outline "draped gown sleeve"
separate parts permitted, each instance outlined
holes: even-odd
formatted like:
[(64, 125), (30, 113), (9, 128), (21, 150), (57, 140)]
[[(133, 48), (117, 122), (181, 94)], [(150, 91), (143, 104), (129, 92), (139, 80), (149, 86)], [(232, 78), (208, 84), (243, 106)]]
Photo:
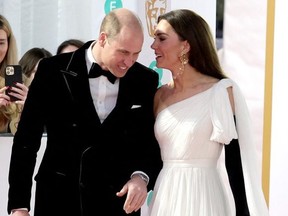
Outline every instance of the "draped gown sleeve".
[[(265, 199), (263, 194), (261, 180), (261, 170), (257, 162), (259, 159), (252, 131), (251, 117), (244, 97), (238, 85), (230, 79), (224, 79), (213, 89), (215, 93), (212, 98), (211, 109), (211, 116), (213, 127), (213, 131), (210, 139), (225, 144), (229, 144), (232, 139), (236, 139), (238, 138), (242, 163), (244, 179), (248, 205), (251, 216), (268, 216), (269, 214)], [(230, 103), (227, 88), (232, 86), (235, 108), (236, 128), (232, 113), (231, 106), (227, 106), (227, 103)], [(220, 166), (224, 164), (224, 155), (223, 152), (219, 161)], [(233, 199), (231, 189), (226, 186), (226, 190), (230, 195), (230, 199)], [(220, 167), (223, 172), (226, 168)], [(226, 173), (221, 176), (227, 176), (227, 173)]]

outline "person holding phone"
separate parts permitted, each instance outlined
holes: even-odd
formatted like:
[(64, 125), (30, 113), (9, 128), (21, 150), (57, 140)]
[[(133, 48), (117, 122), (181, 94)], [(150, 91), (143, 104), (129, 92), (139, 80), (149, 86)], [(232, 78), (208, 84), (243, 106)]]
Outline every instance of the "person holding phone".
[(32, 180), (37, 154), (40, 147), (44, 127), (46, 127), (47, 135), (46, 149), (38, 171), (35, 177), (36, 185), (34, 216), (54, 216), (73, 215), (90, 216), (95, 215), (124, 216), (129, 215), (139, 216), (141, 207), (146, 200), (147, 192), (152, 189), (157, 176), (162, 166), (160, 155), (160, 150), (154, 135), (153, 99), (158, 85), (158, 73), (136, 61), (141, 51), (144, 40), (143, 28), (140, 19), (130, 10), (123, 8), (113, 10), (103, 18), (97, 40), (87, 42), (74, 52), (65, 53), (41, 60), (34, 78), (31, 84), (13, 144), (10, 164), (9, 179), (8, 213), (14, 216), (29, 216)]
[[(26, 76), (22, 74), (22, 79), (23, 83), (19, 82), (15, 82), (15, 86), (6, 86), (5, 78), (6, 70), (7, 65), (14, 65), (18, 64), (17, 55), (17, 50), (16, 41), (10, 25), (8, 21), (4, 16), (0, 15), (0, 133), (5, 133), (10, 132), (13, 134), (15, 134), (20, 116), (21, 111), (27, 95), (28, 89), (25, 84), (26, 80)], [(16, 101), (12, 102), (10, 97), (16, 97)], [(11, 93), (6, 94), (7, 90)]]

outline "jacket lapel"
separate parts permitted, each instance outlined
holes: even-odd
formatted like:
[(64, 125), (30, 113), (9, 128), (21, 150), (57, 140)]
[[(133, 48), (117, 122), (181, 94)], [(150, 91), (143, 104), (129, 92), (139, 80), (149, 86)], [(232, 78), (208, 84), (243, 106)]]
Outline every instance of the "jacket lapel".
[(90, 90), (88, 75), (88, 73), (85, 56), (86, 55), (86, 51), (89, 47), (92, 41), (87, 43), (72, 54), (70, 59), (66, 67), (59, 71), (62, 73), (66, 86), (69, 90), (73, 105), (76, 109), (75, 112), (81, 112), (84, 110), (88, 112), (84, 114), (89, 115), (91, 119), (95, 119), (97, 124), (101, 124), (99, 118), (96, 112)]

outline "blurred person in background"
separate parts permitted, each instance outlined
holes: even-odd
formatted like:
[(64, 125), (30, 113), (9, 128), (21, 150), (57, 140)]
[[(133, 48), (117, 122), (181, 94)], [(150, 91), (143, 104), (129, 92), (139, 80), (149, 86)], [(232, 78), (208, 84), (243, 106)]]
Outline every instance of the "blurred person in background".
[[(23, 83), (16, 83), (17, 88), (13, 87), (5, 86), (5, 69), (7, 65), (13, 65), (18, 64), (18, 60), (17, 49), (16, 41), (10, 25), (8, 21), (4, 16), (0, 15), (0, 133), (10, 133), (15, 134), (20, 116), (21, 111), (27, 95), (28, 89), (26, 83), (27, 80), (25, 75), (23, 73)], [(14, 96), (19, 99), (14, 102), (11, 102), (10, 96)], [(9, 95), (4, 92), (9, 88)]]
[(76, 50), (85, 44), (84, 43), (84, 42), (80, 40), (76, 39), (69, 39), (64, 41), (58, 46), (56, 54), (58, 55), (59, 54), (63, 53), (72, 52)]
[(22, 67), (22, 71), (25, 76), (27, 77), (28, 81), (27, 80), (27, 84), (29, 87), (31, 83), (37, 70), (39, 62), (41, 59), (49, 57), (52, 57), (52, 55), (49, 51), (44, 48), (35, 47), (26, 51), (19, 61), (19, 65)]

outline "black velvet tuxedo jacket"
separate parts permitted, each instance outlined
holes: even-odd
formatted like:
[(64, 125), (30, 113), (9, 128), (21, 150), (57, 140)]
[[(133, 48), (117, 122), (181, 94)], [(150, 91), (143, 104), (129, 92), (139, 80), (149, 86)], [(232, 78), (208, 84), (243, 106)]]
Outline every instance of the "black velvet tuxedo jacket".
[[(158, 76), (156, 72), (138, 63), (134, 64), (123, 78), (120, 78), (118, 99), (115, 107), (103, 123), (101, 124), (93, 103), (90, 91), (87, 68), (85, 58), (85, 52), (91, 43), (90, 41), (73, 53), (62, 54), (41, 60), (34, 79), (30, 87), (17, 132), (14, 137), (9, 174), (9, 190), (8, 213), (11, 209), (20, 208), (30, 208), (30, 202), (32, 179), (37, 153), (40, 147), (44, 125), (47, 131), (47, 146), (39, 170), (35, 177), (36, 183), (36, 191), (35, 216), (61, 216), (65, 215), (86, 216), (98, 215), (117, 216), (126, 215), (123, 209), (123, 205), (126, 197), (120, 198), (115, 195), (129, 179), (131, 174), (135, 171), (140, 170), (148, 174), (150, 178), (148, 189), (152, 189), (159, 171), (162, 165), (159, 147), (154, 136), (153, 98), (158, 84)], [(139, 211), (130, 215), (141, 215)]]

